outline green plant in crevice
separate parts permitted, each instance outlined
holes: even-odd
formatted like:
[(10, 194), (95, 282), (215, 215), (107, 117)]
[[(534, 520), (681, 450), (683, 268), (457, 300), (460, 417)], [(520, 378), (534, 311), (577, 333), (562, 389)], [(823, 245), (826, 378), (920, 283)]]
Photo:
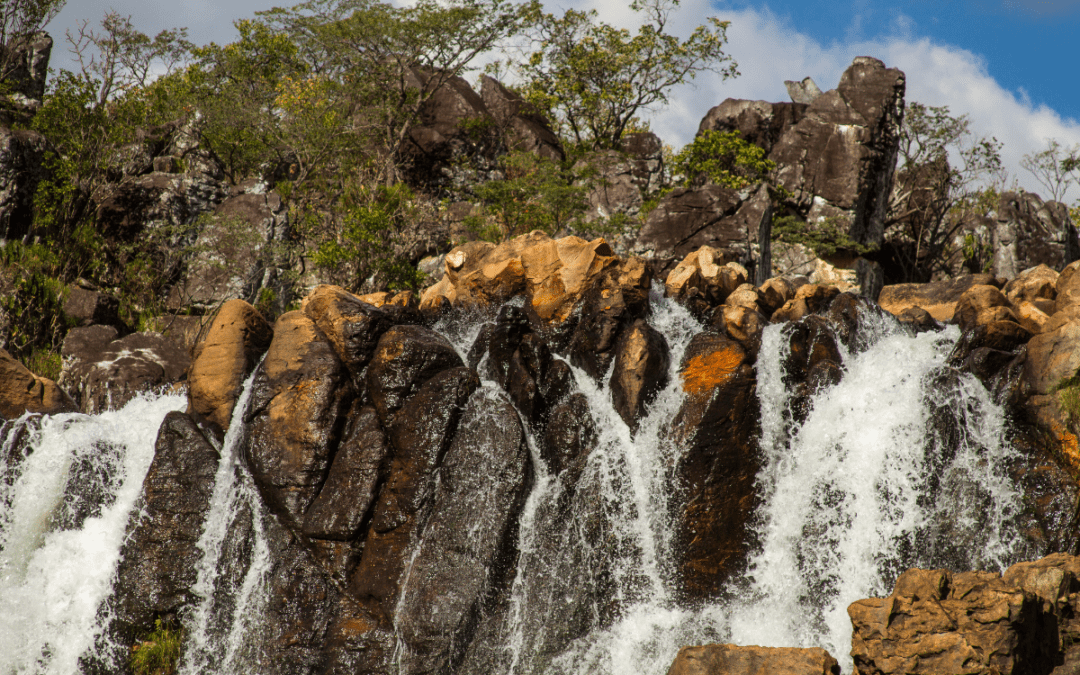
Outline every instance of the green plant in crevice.
[(673, 157), (672, 166), (674, 173), (682, 177), (683, 186), (688, 186), (701, 179), (719, 185), (735, 189), (741, 189), (763, 182), (776, 167), (775, 162), (767, 159), (764, 149), (743, 139), (738, 131), (722, 132), (710, 130), (696, 136), (693, 141)]
[(848, 222), (844, 218), (833, 216), (824, 218), (813, 224), (802, 221), (794, 216), (789, 215), (773, 219), (771, 240), (791, 244), (801, 244), (809, 248), (819, 257), (829, 257), (841, 252), (846, 252), (863, 255), (876, 250), (872, 247), (860, 244), (848, 235)]
[(165, 623), (160, 619), (155, 619), (155, 628), (143, 641), (132, 647), (130, 663), (135, 675), (171, 675), (175, 672), (182, 645), (182, 629), (171, 626)]

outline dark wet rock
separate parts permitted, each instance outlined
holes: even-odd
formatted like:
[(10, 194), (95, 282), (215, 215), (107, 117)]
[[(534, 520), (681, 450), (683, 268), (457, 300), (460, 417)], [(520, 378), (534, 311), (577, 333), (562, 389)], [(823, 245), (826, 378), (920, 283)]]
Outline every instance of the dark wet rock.
[[(576, 393), (569, 396), (552, 410), (543, 438), (541, 453), (549, 472), (554, 475), (559, 475), (565, 470), (572, 467), (580, 472), (581, 465), (591, 450), (595, 447), (598, 435), (589, 406), (588, 398), (583, 393)], [(567, 484), (575, 484), (576, 480), (569, 480)]]
[(22, 239), (30, 233), (33, 219), (33, 198), (39, 182), (45, 175), (43, 162), (47, 144), (46, 139), (38, 132), (22, 129), (12, 130), (0, 126), (0, 241)]
[(787, 322), (794, 322), (827, 309), (840, 293), (839, 289), (834, 286), (827, 286), (819, 284), (805, 284), (798, 288), (794, 297), (773, 313), (771, 319), (772, 323)]
[(368, 394), (384, 425), (390, 425), (394, 415), (415, 392), (434, 375), (449, 368), (463, 366), (462, 360), (446, 338), (429, 329), (418, 326), (410, 325), (393, 327), (382, 334), (367, 369), (366, 380)]
[(570, 337), (569, 345), (567, 349), (571, 363), (581, 368), (598, 382), (605, 377), (615, 357), (615, 348), (620, 334), (625, 327), (648, 314), (651, 277), (640, 259), (632, 258), (621, 265), (610, 268), (601, 273), (588, 288), (582, 300), (580, 318)]
[(760, 349), (762, 332), (769, 322), (765, 315), (754, 309), (741, 306), (722, 305), (713, 312), (709, 325), (715, 330), (733, 339), (743, 346), (752, 361), (756, 361)]
[(756, 444), (758, 415), (754, 373), (745, 350), (738, 343), (713, 333), (700, 333), (688, 345), (681, 367), (683, 385), (688, 397), (673, 421), (674, 437), (687, 448), (674, 469), (679, 487), (676, 544), (677, 563), (681, 581), (680, 594), (685, 600), (698, 601), (716, 597), (729, 577), (742, 566), (751, 543), (750, 523), (756, 498), (754, 483), (761, 462)]
[(644, 415), (647, 407), (667, 383), (670, 360), (670, 351), (664, 337), (644, 320), (639, 319), (623, 331), (615, 348), (614, 366), (609, 383), (613, 406), (632, 431), (636, 431), (639, 422)]
[(375, 505), (361, 561), (349, 580), (350, 592), (357, 598), (374, 607), (386, 618), (391, 614), (396, 603), (407, 561), (407, 553), (415, 543), (422, 530), (435, 487), (436, 474), (442, 458), (450, 444), (463, 408), (471, 395), (479, 386), (479, 380), (469, 368), (452, 367), (433, 376), (406, 402), (387, 429), (393, 449), (386, 482)]
[(396, 615), (397, 627), (408, 649), (402, 657), (403, 672), (416, 673), (445, 672), (452, 669), (461, 658), (485, 612), (487, 600), (511, 579), (516, 556), (517, 522), (530, 485), (531, 469), (524, 433), (517, 414), (504, 394), (483, 388), (474, 393), (466, 405), (452, 443), (439, 470), (439, 483), (432, 497), (431, 512), (412, 560)]
[(930, 331), (938, 332), (944, 329), (944, 324), (939, 322), (927, 311), (919, 307), (910, 307), (903, 310), (897, 317), (898, 321), (903, 325), (908, 327), (914, 334)]
[(107, 327), (91, 326), (80, 330), (70, 342), (66, 341), (63, 352), (65, 361), (59, 381), (73, 396), (81, 411), (88, 414), (94, 414), (111, 409), (119, 409), (139, 393), (162, 389), (185, 380), (191, 360), (186, 351), (164, 336), (150, 332), (134, 333), (107, 343), (102, 339), (111, 332)]
[(249, 431), (244, 454), (260, 492), (269, 507), (296, 530), (324, 481), (354, 393), (347, 371), (326, 338), (301, 311), (283, 314), (274, 325), (273, 341), (255, 377), (250, 408), (245, 418)]
[(303, 533), (310, 537), (348, 542), (361, 535), (361, 528), (378, 494), (381, 479), (385, 477), (390, 450), (389, 443), (379, 424), (377, 413), (372, 407), (358, 408), (355, 403), (349, 422), (333, 460), (326, 480), (304, 518)]
[(219, 454), (202, 433), (192, 418), (180, 412), (171, 412), (164, 419), (157, 438), (154, 457), (143, 483), (143, 516), (135, 522), (121, 552), (115, 589), (116, 628), (124, 644), (132, 644), (154, 628), (154, 619), (170, 616), (175, 617), (198, 600), (193, 587), (197, 580), (197, 566), (203, 555), (197, 544), (209, 512)]

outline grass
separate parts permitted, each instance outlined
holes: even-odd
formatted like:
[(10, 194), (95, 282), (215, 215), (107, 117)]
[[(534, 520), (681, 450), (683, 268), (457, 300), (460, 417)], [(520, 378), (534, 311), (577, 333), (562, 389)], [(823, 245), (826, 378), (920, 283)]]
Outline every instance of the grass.
[(162, 623), (161, 619), (156, 619), (155, 624), (155, 630), (149, 634), (145, 640), (132, 647), (131, 658), (131, 665), (135, 675), (173, 675), (180, 655), (182, 639), (182, 629), (174, 628)]

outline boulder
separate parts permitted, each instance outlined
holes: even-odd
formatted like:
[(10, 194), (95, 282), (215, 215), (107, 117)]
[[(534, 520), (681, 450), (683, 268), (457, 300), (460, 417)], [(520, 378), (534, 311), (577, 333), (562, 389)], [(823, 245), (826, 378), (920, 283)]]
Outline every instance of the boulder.
[(61, 387), (51, 380), (36, 376), (5, 350), (0, 349), (0, 418), (9, 420), (17, 418), (26, 413), (52, 414), (77, 411), (78, 407)]
[(614, 367), (609, 383), (613, 406), (632, 431), (636, 431), (640, 420), (645, 414), (646, 408), (667, 383), (670, 358), (670, 350), (663, 335), (649, 325), (646, 321), (639, 319), (621, 333), (615, 351)]
[(12, 130), (0, 126), (0, 241), (22, 239), (30, 233), (33, 217), (33, 198), (39, 182), (45, 175), (43, 163), (47, 142), (41, 134), (27, 129)]
[(200, 227), (191, 245), (193, 253), (187, 260), (184, 276), (171, 290), (168, 301), (170, 309), (193, 308), (199, 311), (206, 311), (230, 299), (238, 298), (254, 300), (257, 291), (262, 288), (273, 289), (281, 308), (288, 304), (292, 289), (282, 276), (282, 270), (274, 259), (273, 245), (284, 241), (288, 235), (287, 209), (276, 192), (247, 192), (228, 197), (214, 209), (212, 215), (199, 221)]
[(115, 330), (101, 325), (70, 330), (62, 351), (64, 365), (59, 380), (60, 384), (71, 393), (81, 412), (95, 414), (111, 409), (119, 409), (139, 393), (162, 389), (186, 380), (191, 361), (187, 352), (171, 340), (158, 333), (142, 332), (105, 342), (106, 337), (115, 337)]
[(1041, 264), (1057, 270), (1080, 257), (1080, 243), (1075, 225), (1070, 218), (1067, 206), (1059, 202), (1044, 202), (1034, 193), (1018, 192), (1006, 192), (1001, 194), (997, 208), (992, 239), (993, 257), (991, 272), (1006, 279), (1016, 277), (1023, 271)]
[(695, 336), (687, 347), (680, 368), (683, 388), (687, 397), (672, 423), (674, 438), (686, 449), (673, 470), (679, 485), (680, 497), (676, 520), (676, 552), (681, 586), (678, 593), (687, 601), (700, 601), (715, 598), (729, 577), (739, 569), (749, 548), (749, 528), (756, 499), (755, 478), (761, 463), (756, 443), (758, 415), (754, 373), (745, 350), (737, 343), (714, 333), (705, 332)]
[(244, 454), (256, 484), (265, 502), (292, 529), (299, 529), (306, 511), (314, 500), (326, 478), (341, 429), (341, 422), (351, 403), (354, 393), (347, 371), (326, 338), (301, 311), (293, 311), (280, 316), (273, 327), (273, 339), (254, 380), (249, 412), (245, 418), (248, 428)]
[(150, 173), (142, 176), (129, 178), (109, 187), (97, 205), (96, 221), (103, 234), (129, 241), (145, 234), (159, 237), (163, 246), (175, 246), (181, 235), (187, 234), (187, 229), (199, 215), (213, 209), (227, 197), (227, 190), (220, 180), (203, 173), (180, 174)]
[(840, 294), (840, 290), (835, 287), (816, 284), (805, 284), (797, 290), (794, 297), (772, 315), (771, 321), (775, 323), (789, 321), (797, 321), (807, 316), (827, 309), (834, 298)]
[(1015, 305), (1021, 302), (1032, 302), (1040, 299), (1054, 301), (1057, 294), (1056, 285), (1060, 274), (1044, 264), (1040, 265), (1026, 269), (1006, 283), (1002, 290), (1009, 301)]
[(916, 283), (897, 284), (885, 286), (878, 297), (878, 302), (883, 309), (898, 316), (908, 309), (917, 307), (927, 311), (938, 322), (952, 322), (959, 301), (964, 292), (976, 285), (998, 285), (993, 275), (979, 274), (962, 276), (949, 280), (922, 284)]
[[(570, 395), (552, 409), (543, 437), (541, 448), (541, 455), (551, 475), (559, 475), (565, 470), (580, 469), (590, 451), (595, 447), (598, 436), (596, 426), (591, 414), (587, 397), (579, 392)], [(577, 480), (568, 480), (565, 484), (574, 485)]]
[(337, 286), (320, 285), (303, 300), (302, 308), (306, 316), (316, 323), (322, 333), (327, 336), (337, 355), (347, 366), (355, 381), (359, 382), (374, 352), (380, 338), (395, 322), (389, 312), (381, 309), (378, 303), (387, 304), (386, 298), (358, 297)]
[(679, 651), (667, 674), (668, 675), (840, 675), (840, 668), (836, 660), (826, 651), (820, 648), (778, 648), (724, 644), (711, 645), (682, 647)]
[[(996, 287), (989, 285), (975, 285), (964, 291), (957, 302), (954, 318), (959, 325), (962, 331), (967, 331), (980, 324), (986, 323), (992, 314), (989, 310), (1003, 308), (1011, 311), (1010, 303), (1003, 293)], [(1012, 320), (1016, 321), (1018, 317), (1013, 314)]]
[(800, 102), (790, 103), (771, 103), (764, 101), (753, 101), (734, 99), (728, 99), (709, 110), (699, 125), (698, 135), (708, 131), (728, 132), (737, 130), (743, 139), (762, 148), (769, 153), (787, 130), (799, 123), (806, 113), (808, 105)]
[(109, 324), (116, 325), (120, 323), (118, 313), (119, 303), (116, 298), (100, 291), (83, 288), (77, 285), (73, 285), (68, 288), (63, 307), (63, 312), (70, 325), (84, 327), (97, 324)]
[[(629, 258), (610, 267), (594, 277), (579, 305), (580, 313), (566, 347), (572, 364), (582, 369), (598, 382), (605, 377), (615, 356), (619, 337), (625, 328), (648, 314), (651, 277), (648, 267), (641, 258)], [(557, 349), (563, 345), (555, 330), (545, 337)]]
[(887, 675), (893, 673), (927, 674), (934, 673), (1050, 673), (1054, 667), (1077, 657), (1076, 637), (1080, 637), (1075, 617), (1080, 564), (1074, 556), (1055, 554), (1039, 561), (1014, 565), (1002, 575), (990, 572), (958, 572), (911, 569), (901, 575), (890, 598), (859, 600), (847, 609), (853, 625), (852, 656), (858, 673)]
[(171, 412), (164, 419), (156, 439), (154, 456), (143, 483), (143, 517), (137, 520), (125, 542), (119, 560), (114, 600), (116, 609), (114, 631), (118, 631), (122, 644), (134, 644), (154, 628), (154, 619), (169, 615), (176, 617), (198, 600), (195, 587), (198, 565), (204, 554), (198, 545), (209, 510), (220, 454), (203, 435), (192, 418), (180, 412)]
[[(7, 44), (0, 45), (0, 51), (6, 52), (13, 67), (10, 73), (6, 74), (5, 84), (12, 86), (10, 90), (4, 92), (0, 104), (0, 124), (7, 125), (15, 123), (28, 124), (40, 106), (44, 96), (53, 40), (45, 31), (40, 31), (13, 39)], [(9, 27), (17, 30), (17, 24), (13, 23)], [(6, 38), (13, 33), (8, 32)]]
[(547, 120), (541, 115), (533, 111), (520, 95), (509, 90), (496, 80), (486, 75), (481, 75), (480, 96), (488, 111), (501, 129), (508, 149), (514, 151), (530, 152), (542, 158), (554, 161), (563, 161), (564, 155), (560, 141)]
[(715, 306), (723, 303), (731, 293), (748, 281), (749, 274), (745, 268), (737, 263), (722, 263), (723, 253), (709, 246), (704, 246), (689, 254), (670, 271), (665, 281), (665, 288), (667, 295), (686, 303), (692, 295), (699, 297), (708, 305)]
[(395, 413), (429, 380), (440, 372), (463, 365), (461, 358), (446, 338), (429, 329), (418, 326), (395, 326), (386, 331), (379, 340), (366, 372), (367, 392), (383, 424), (388, 426), (392, 423)]
[(189, 411), (202, 417), (223, 432), (229, 427), (235, 405), (244, 383), (270, 345), (273, 337), (273, 329), (256, 309), (242, 300), (234, 299), (225, 303), (215, 317), (204, 340), (198, 345), (188, 378)]
[(814, 98), (799, 121), (786, 129), (769, 153), (769, 159), (777, 163), (776, 177), (778, 184), (792, 194), (806, 222), (817, 222), (820, 217), (836, 217), (845, 222), (847, 234), (858, 243), (869, 246), (880, 246), (884, 238), (884, 221), (890, 195), (897, 154), (905, 88), (905, 76), (900, 70), (886, 68), (881, 61), (868, 57), (857, 57), (842, 76), (837, 88)]
[(760, 348), (762, 330), (769, 324), (768, 318), (762, 313), (750, 307), (723, 305), (715, 310), (709, 323), (712, 328), (738, 342), (745, 349), (751, 360), (755, 361)]
[(1080, 260), (1069, 264), (1063, 268), (1055, 284), (1055, 312), (1060, 311), (1070, 306), (1080, 304), (1080, 275), (1075, 274), (1080, 268)]
[(401, 672), (414, 673), (447, 672), (473, 640), (476, 627), (489, 610), (487, 599), (513, 580), (517, 525), (531, 482), (531, 466), (525, 435), (517, 413), (504, 394), (490, 389), (475, 390), (465, 406), (453, 440), (439, 468), (439, 478), (431, 500), (431, 513), (405, 575), (408, 579), (401, 591), (401, 601), (395, 610), (395, 624), (406, 646), (401, 659)]
[(660, 139), (650, 132), (627, 134), (622, 140), (619, 150), (597, 151), (586, 156), (575, 165), (575, 169), (582, 171), (589, 170), (595, 172), (588, 195), (589, 209), (585, 215), (586, 220), (606, 219), (618, 214), (633, 216), (639, 213), (646, 198), (659, 190), (661, 186), (663, 169), (662, 146)]

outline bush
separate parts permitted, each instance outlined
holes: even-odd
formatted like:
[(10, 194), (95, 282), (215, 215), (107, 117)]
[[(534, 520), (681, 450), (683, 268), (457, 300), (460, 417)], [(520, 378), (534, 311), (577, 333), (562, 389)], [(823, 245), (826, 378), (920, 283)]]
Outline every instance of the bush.
[(182, 630), (165, 624), (158, 618), (155, 622), (155, 629), (140, 643), (132, 647), (131, 660), (131, 665), (135, 675), (171, 675), (175, 672), (181, 649), (182, 641)]
[(673, 169), (677, 175), (681, 175), (683, 184), (688, 186), (700, 180), (735, 189), (741, 189), (763, 182), (776, 167), (775, 163), (765, 158), (765, 150), (744, 140), (738, 131), (723, 132), (711, 130), (699, 135), (673, 158)]
[(849, 252), (858, 255), (869, 253), (875, 249), (858, 243), (847, 234), (848, 226), (846, 219), (835, 217), (827, 217), (815, 224), (809, 224), (789, 215), (773, 219), (771, 240), (791, 244), (802, 244), (813, 250), (816, 256), (824, 258), (842, 252)]

